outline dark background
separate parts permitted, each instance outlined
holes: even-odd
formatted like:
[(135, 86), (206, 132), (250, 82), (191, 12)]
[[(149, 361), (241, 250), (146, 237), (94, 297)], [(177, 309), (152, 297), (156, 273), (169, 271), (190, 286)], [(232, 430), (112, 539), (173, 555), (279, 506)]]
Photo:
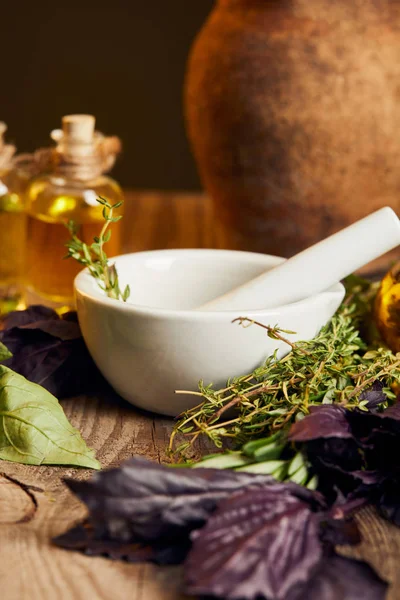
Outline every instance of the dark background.
[(1, 69), (0, 118), (8, 124), (7, 139), (16, 143), (19, 151), (24, 152), (49, 144), (49, 131), (60, 126), (61, 115), (72, 113), (90, 113), (96, 116), (98, 129), (107, 134), (121, 136), (125, 150), (112, 173), (125, 186), (138, 188), (181, 189), (196, 189), (200, 186), (185, 134), (182, 107), (182, 92), (187, 56), (192, 42), (213, 5), (213, 0), (74, 0), (58, 1), (2, 0), (1, 5), (2, 22), (1, 29), (2, 65)]

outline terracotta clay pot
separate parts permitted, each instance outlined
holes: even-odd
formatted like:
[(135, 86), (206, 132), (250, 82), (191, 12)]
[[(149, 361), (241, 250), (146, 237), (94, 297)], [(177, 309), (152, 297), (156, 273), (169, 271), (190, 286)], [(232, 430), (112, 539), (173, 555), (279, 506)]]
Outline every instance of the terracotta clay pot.
[(398, 210), (400, 195), (400, 3), (387, 0), (220, 0), (196, 40), (190, 56), (186, 86), (186, 111), (188, 131), (203, 184), (213, 199), (219, 233), (218, 246), (257, 251), (289, 256), (385, 204)]

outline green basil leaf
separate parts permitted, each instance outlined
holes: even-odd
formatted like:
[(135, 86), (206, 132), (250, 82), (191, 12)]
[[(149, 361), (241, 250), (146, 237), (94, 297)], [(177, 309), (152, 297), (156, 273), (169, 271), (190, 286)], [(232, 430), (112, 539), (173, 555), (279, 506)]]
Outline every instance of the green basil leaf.
[(3, 343), (0, 342), (0, 362), (7, 360), (12, 357), (12, 354)]
[(46, 390), (37, 384), (30, 382), (22, 376), (4, 366), (0, 366), (0, 459), (27, 464), (36, 465), (48, 464), (77, 466), (95, 469), (101, 469), (100, 463), (95, 459), (94, 451), (88, 448), (80, 433), (69, 423), (61, 406), (56, 398)]

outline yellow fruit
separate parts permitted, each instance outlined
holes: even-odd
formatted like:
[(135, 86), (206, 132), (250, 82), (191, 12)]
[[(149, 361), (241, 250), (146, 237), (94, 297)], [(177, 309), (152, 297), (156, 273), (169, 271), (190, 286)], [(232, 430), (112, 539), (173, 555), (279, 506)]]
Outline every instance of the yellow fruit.
[(382, 281), (376, 297), (374, 309), (375, 320), (380, 333), (385, 342), (394, 353), (400, 352), (400, 263), (398, 263), (386, 274)]

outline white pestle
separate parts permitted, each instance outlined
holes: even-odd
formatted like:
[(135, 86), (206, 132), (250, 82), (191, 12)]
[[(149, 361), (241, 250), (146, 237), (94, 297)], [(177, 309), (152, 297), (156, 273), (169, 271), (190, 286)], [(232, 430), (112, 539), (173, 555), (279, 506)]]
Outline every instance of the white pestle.
[(347, 276), (400, 244), (400, 220), (390, 207), (385, 207), (377, 211), (299, 253), (281, 264), (223, 295), (212, 300), (195, 309), (205, 311), (243, 310), (272, 308), (295, 302), (324, 291)]

